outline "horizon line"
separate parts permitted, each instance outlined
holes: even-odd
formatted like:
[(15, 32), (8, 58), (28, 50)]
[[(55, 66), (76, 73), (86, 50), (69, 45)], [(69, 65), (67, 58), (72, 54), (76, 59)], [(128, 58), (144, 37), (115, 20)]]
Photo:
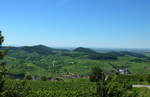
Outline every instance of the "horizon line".
[(101, 47), (87, 46), (50, 46), (42, 44), (32, 45), (5, 45), (7, 44), (3, 45), (3, 46), (12, 47), (18, 47), (31, 46), (36, 46), (41, 45), (52, 48), (76, 48), (80, 47), (87, 48), (100, 49), (150, 49), (150, 47), (148, 48), (144, 47), (146, 48), (138, 47)]

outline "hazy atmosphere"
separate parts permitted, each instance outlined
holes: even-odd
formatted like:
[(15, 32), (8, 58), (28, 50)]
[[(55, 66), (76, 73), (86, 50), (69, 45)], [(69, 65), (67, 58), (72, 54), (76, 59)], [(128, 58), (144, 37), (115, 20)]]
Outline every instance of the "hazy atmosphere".
[(41, 44), (46, 45), (52, 47), (76, 47), (80, 46), (89, 47), (95, 47), (118, 48), (150, 48), (150, 31), (149, 27), (150, 23), (150, 5), (149, 7), (150, 1), (148, 0), (0, 0), (0, 9), (1, 13), (0, 18), (0, 29), (4, 32), (5, 40), (5, 45), (14, 46), (34, 45)]

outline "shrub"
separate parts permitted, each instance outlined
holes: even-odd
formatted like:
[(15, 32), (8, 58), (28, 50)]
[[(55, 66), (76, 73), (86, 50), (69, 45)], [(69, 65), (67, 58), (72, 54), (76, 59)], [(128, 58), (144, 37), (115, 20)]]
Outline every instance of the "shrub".
[(46, 81), (47, 79), (47, 77), (46, 76), (42, 76), (41, 79), (42, 81)]
[(24, 79), (27, 80), (32, 80), (32, 76), (30, 75), (26, 75)]

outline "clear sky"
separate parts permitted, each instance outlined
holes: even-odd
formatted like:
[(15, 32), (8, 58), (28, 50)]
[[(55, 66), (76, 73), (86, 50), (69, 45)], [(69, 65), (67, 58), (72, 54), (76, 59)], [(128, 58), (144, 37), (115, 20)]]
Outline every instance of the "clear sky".
[(124, 48), (150, 48), (150, 0), (0, 0), (0, 30), (2, 30), (5, 37), (5, 45), (18, 46), (43, 44), (52, 47), (76, 47), (80, 46), (89, 47)]

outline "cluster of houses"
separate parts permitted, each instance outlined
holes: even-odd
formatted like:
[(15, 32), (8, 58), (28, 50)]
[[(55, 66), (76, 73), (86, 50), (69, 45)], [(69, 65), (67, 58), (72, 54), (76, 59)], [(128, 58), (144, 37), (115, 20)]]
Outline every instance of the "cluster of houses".
[(125, 66), (118, 66), (111, 63), (110, 64), (113, 68), (116, 73), (123, 74), (123, 75), (130, 74), (130, 72), (127, 65)]

